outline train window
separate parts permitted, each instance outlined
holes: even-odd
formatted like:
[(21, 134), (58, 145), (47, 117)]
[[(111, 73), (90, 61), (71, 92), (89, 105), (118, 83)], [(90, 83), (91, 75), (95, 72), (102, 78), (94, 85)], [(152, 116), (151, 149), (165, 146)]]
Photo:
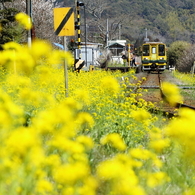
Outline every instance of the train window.
[(159, 52), (159, 56), (165, 56), (165, 46), (161, 44), (160, 44), (158, 48)]
[(156, 52), (156, 47), (152, 47), (152, 54), (155, 54)]
[(149, 45), (143, 45), (143, 56), (149, 56)]

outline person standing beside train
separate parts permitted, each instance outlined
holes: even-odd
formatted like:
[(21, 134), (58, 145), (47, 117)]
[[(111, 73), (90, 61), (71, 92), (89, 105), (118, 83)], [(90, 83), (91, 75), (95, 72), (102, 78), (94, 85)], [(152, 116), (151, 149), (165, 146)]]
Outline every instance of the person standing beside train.
[(137, 66), (135, 62), (136, 55), (134, 54), (133, 53), (131, 65), (132, 67), (136, 67)]
[(124, 54), (123, 53), (121, 58), (123, 59), (123, 65), (126, 66), (127, 60), (127, 56)]

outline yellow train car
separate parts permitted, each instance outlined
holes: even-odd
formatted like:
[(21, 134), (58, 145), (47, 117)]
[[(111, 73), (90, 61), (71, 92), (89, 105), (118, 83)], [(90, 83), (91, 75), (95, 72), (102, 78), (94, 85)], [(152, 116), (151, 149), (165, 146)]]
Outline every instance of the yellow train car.
[(141, 58), (142, 62), (142, 70), (145, 71), (163, 71), (166, 69), (167, 61), (166, 46), (164, 43), (160, 42), (147, 42), (142, 45), (142, 54)]

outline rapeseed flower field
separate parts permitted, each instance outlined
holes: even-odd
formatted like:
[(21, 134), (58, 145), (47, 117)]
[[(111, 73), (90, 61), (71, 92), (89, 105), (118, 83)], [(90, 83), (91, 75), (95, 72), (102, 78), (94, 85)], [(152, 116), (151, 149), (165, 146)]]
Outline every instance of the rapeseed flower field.
[[(153, 107), (152, 103), (146, 102), (141, 98), (141, 90), (135, 94), (128, 86), (137, 86), (130, 82), (136, 78), (133, 71), (123, 74), (119, 72), (108, 72), (99, 70), (91, 72), (82, 72), (78, 74), (72, 71), (70, 66), (68, 74), (69, 84), (68, 91), (69, 97), (65, 96), (63, 61), (66, 60), (69, 66), (72, 62), (72, 55), (67, 52), (53, 50), (50, 44), (42, 40), (36, 40), (30, 48), (11, 42), (4, 45), (4, 49), (0, 55), (0, 129), (0, 194), (15, 195), (142, 195), (162, 194), (171, 195), (177, 194), (190, 195), (195, 194), (194, 149), (193, 145), (195, 136), (194, 122), (195, 112), (187, 109), (179, 109), (179, 117), (174, 118), (169, 121), (161, 116), (156, 116), (150, 113), (149, 109)], [(160, 125), (156, 125), (158, 121), (166, 121)], [(22, 24), (27, 24), (24, 16)], [(178, 98), (178, 91), (176, 90), (177, 97), (175, 102)], [(173, 92), (170, 96), (174, 99)]]

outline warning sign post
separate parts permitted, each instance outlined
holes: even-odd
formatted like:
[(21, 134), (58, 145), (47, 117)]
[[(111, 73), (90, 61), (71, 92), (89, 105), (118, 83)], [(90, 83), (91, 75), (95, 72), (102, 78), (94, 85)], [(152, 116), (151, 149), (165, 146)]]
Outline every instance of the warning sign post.
[(59, 36), (73, 36), (75, 35), (74, 20), (74, 15), (73, 8), (69, 7), (64, 7), (66, 8), (55, 8), (53, 9), (54, 15), (54, 26), (55, 34)]
[[(54, 15), (54, 26), (55, 34), (58, 36), (64, 36), (64, 48), (65, 52), (67, 50), (66, 45), (66, 36), (74, 36), (75, 34), (75, 29), (74, 25), (75, 25), (74, 19), (74, 15), (73, 8), (69, 7), (64, 7), (66, 8), (55, 8), (53, 9)], [(65, 96), (68, 97), (68, 77), (67, 62), (68, 61), (64, 60), (64, 68), (65, 86)]]

